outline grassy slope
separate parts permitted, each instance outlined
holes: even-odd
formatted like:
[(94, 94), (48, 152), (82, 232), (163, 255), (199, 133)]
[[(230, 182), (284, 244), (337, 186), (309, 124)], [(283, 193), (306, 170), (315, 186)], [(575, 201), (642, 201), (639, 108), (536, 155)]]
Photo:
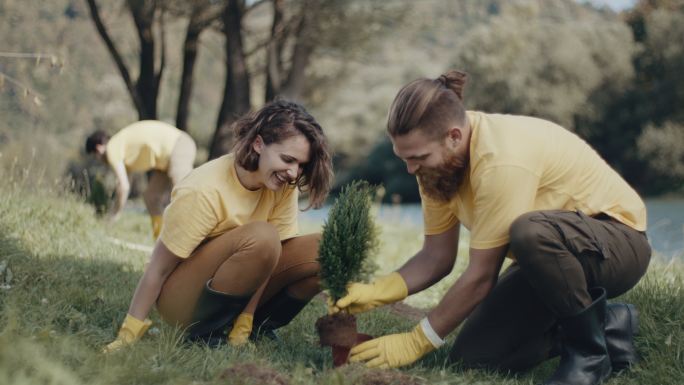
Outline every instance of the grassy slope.
[[(7, 262), (12, 272), (11, 289), (0, 289), (0, 384), (158, 384), (247, 383), (244, 376), (219, 379), (220, 372), (236, 363), (257, 362), (262, 370), (272, 368), (288, 378), (291, 384), (354, 384), (369, 372), (359, 368), (336, 371), (331, 369), (331, 360), (327, 351), (317, 347), (313, 323), (326, 311), (321, 301), (315, 301), (290, 325), (282, 331), (283, 343), (279, 345), (261, 341), (255, 348), (207, 350), (201, 347), (181, 345), (179, 332), (160, 323), (153, 313), (156, 328), (138, 344), (122, 353), (105, 356), (99, 353), (102, 346), (111, 340), (125, 312), (147, 255), (126, 249), (102, 240), (107, 233), (132, 242), (150, 242), (147, 218), (141, 214), (127, 213), (123, 221), (110, 225), (95, 219), (91, 208), (70, 197), (45, 188), (36, 189), (10, 182), (0, 185), (0, 262)], [(641, 311), (642, 332), (637, 341), (645, 360), (638, 367), (611, 380), (609, 384), (674, 384), (684, 377), (684, 268), (680, 262), (654, 262), (646, 278), (625, 297), (638, 305)], [(448, 350), (442, 349), (402, 372), (416, 380), (433, 384), (487, 383), (498, 384), (525, 384), (537, 382), (553, 368), (550, 362), (524, 376), (514, 377), (476, 371), (464, 371), (444, 365)], [(420, 236), (409, 230), (385, 226), (379, 258), (380, 269), (387, 271), (397, 266), (409, 251), (419, 247)], [(382, 310), (360, 317), (360, 329), (372, 336), (407, 330), (413, 322)], [(444, 285), (436, 291), (417, 298), (419, 303), (433, 303)]]

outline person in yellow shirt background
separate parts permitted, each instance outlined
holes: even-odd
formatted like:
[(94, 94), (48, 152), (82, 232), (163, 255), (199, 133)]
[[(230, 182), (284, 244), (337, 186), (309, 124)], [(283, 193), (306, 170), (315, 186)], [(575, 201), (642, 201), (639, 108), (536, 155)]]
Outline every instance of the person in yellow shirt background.
[[(652, 252), (646, 237), (646, 207), (637, 193), (582, 139), (554, 123), (537, 118), (466, 111), (461, 100), (467, 75), (459, 71), (450, 71), (436, 79), (418, 79), (401, 88), (390, 108), (387, 128), (396, 155), (406, 162), (408, 172), (417, 176), (424, 219), (424, 245), (402, 268), (369, 284), (355, 283), (348, 286), (348, 294), (332, 305), (330, 311), (360, 312), (400, 300), (433, 285), (453, 270), (461, 225), (470, 231), (469, 264), (437, 305), (411, 332), (380, 337), (353, 347), (350, 359), (374, 367), (396, 367), (410, 364), (444, 344), (444, 337), (464, 323), (451, 349), (450, 358), (468, 367), (481, 367), (510, 371), (522, 371), (560, 353), (560, 365), (545, 384), (598, 384), (613, 372), (634, 364), (638, 359), (632, 339), (638, 328), (637, 312), (632, 304), (606, 303), (606, 299), (619, 296), (634, 286), (646, 272)], [(505, 256), (514, 262), (499, 276)]]
[(233, 345), (241, 345), (260, 333), (272, 336), (274, 330), (289, 323), (320, 290), (318, 273), (320, 269), (317, 259), (320, 234), (299, 235), (298, 226), (298, 197), (301, 190), (309, 193), (309, 207), (317, 208), (323, 204), (330, 189), (333, 177), (331, 157), (325, 135), (316, 120), (300, 105), (285, 101), (275, 101), (239, 119), (234, 125), (236, 143), (232, 152), (198, 167), (174, 187), (169, 205), (164, 212), (163, 227), (148, 264), (132, 298), (127, 314), (116, 339), (105, 348), (107, 352), (116, 350), (139, 339), (151, 324), (146, 318), (155, 303), (160, 316), (168, 323), (185, 328), (187, 339), (214, 346), (229, 342)]
[(162, 212), (168, 200), (172, 187), (180, 182), (193, 168), (197, 149), (194, 141), (187, 133), (161, 121), (143, 120), (127, 126), (111, 137), (103, 131), (97, 130), (86, 139), (85, 149), (87, 154), (93, 154), (99, 159), (107, 163), (116, 175), (116, 196), (113, 208), (109, 214), (109, 219), (117, 220), (130, 194), (129, 174), (136, 172), (151, 172), (146, 189), (142, 196), (151, 219), (154, 239), (158, 237), (162, 223)]

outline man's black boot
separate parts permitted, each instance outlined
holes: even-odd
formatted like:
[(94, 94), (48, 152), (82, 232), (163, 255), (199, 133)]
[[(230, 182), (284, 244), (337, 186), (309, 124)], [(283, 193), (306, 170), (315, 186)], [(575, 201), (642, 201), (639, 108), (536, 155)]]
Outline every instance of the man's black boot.
[(186, 332), (186, 340), (193, 342), (204, 343), (212, 347), (216, 347), (227, 342), (227, 327), (232, 326), (233, 321), (241, 312), (250, 300), (251, 296), (235, 296), (226, 294), (215, 290), (210, 287), (211, 279), (205, 285), (202, 291), (195, 307), (191, 323)]
[(273, 340), (279, 340), (275, 330), (288, 324), (306, 305), (309, 301), (298, 299), (293, 297), (288, 294), (286, 289), (283, 289), (266, 302), (263, 306), (258, 307), (254, 315), (253, 330), (252, 335), (249, 337), (254, 340), (262, 337), (266, 337)]
[(588, 290), (594, 302), (577, 314), (558, 321), (561, 327), (562, 344), (561, 359), (558, 367), (552, 376), (543, 383), (546, 385), (590, 385), (599, 384), (611, 375), (611, 365), (607, 350), (604, 330), (606, 315), (606, 294), (604, 288), (595, 288)]
[(638, 312), (635, 306), (631, 304), (619, 303), (607, 304), (605, 332), (606, 344), (613, 371), (619, 371), (628, 368), (638, 362), (638, 355), (634, 343), (633, 336), (638, 334), (639, 325), (638, 322)]

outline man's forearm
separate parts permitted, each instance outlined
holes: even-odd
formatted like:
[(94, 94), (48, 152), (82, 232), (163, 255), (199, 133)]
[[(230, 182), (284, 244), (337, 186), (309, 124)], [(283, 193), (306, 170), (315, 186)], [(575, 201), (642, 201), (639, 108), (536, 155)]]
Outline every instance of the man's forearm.
[(447, 292), (438, 305), (429, 313), (428, 318), (430, 324), (437, 334), (442, 338), (446, 337), (449, 333), (458, 327), (469, 315), (473, 310), (487, 295), (496, 281), (480, 277), (472, 277), (464, 273)]
[(398, 271), (402, 276), (406, 282), (409, 295), (419, 292), (431, 286), (450, 273), (453, 266), (453, 259), (446, 261), (431, 257), (425, 251), (421, 250), (401, 267)]

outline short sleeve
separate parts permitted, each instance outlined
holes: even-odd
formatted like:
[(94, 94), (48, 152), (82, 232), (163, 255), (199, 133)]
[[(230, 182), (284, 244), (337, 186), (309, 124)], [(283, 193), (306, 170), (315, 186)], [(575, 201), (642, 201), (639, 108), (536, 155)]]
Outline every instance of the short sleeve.
[(424, 235), (432, 235), (441, 234), (455, 225), (459, 221), (456, 215), (453, 211), (448, 202), (441, 202), (426, 196), (421, 186), (419, 184), (419, 189), (424, 222)]
[(115, 135), (109, 141), (106, 146), (106, 159), (110, 166), (114, 168), (124, 161), (125, 156), (125, 152), (123, 140), (119, 137)]
[(209, 198), (206, 193), (188, 189), (175, 189), (172, 195), (171, 202), (164, 211), (163, 224), (160, 239), (167, 248), (176, 255), (182, 258), (187, 258), (201, 242), (205, 240), (218, 223), (218, 218)]
[(533, 209), (539, 182), (539, 177), (532, 172), (522, 167), (514, 166), (494, 166), (471, 178), (474, 198), (473, 223), (471, 229), (470, 247), (477, 249), (486, 249), (506, 245), (509, 241), (509, 231), (511, 223), (519, 216)]
[(298, 234), (298, 200), (299, 192), (298, 188), (293, 186), (291, 187), (288, 186), (280, 199), (276, 204), (268, 220), (268, 222), (275, 226), (279, 234), (281, 241), (287, 239), (294, 237)]

